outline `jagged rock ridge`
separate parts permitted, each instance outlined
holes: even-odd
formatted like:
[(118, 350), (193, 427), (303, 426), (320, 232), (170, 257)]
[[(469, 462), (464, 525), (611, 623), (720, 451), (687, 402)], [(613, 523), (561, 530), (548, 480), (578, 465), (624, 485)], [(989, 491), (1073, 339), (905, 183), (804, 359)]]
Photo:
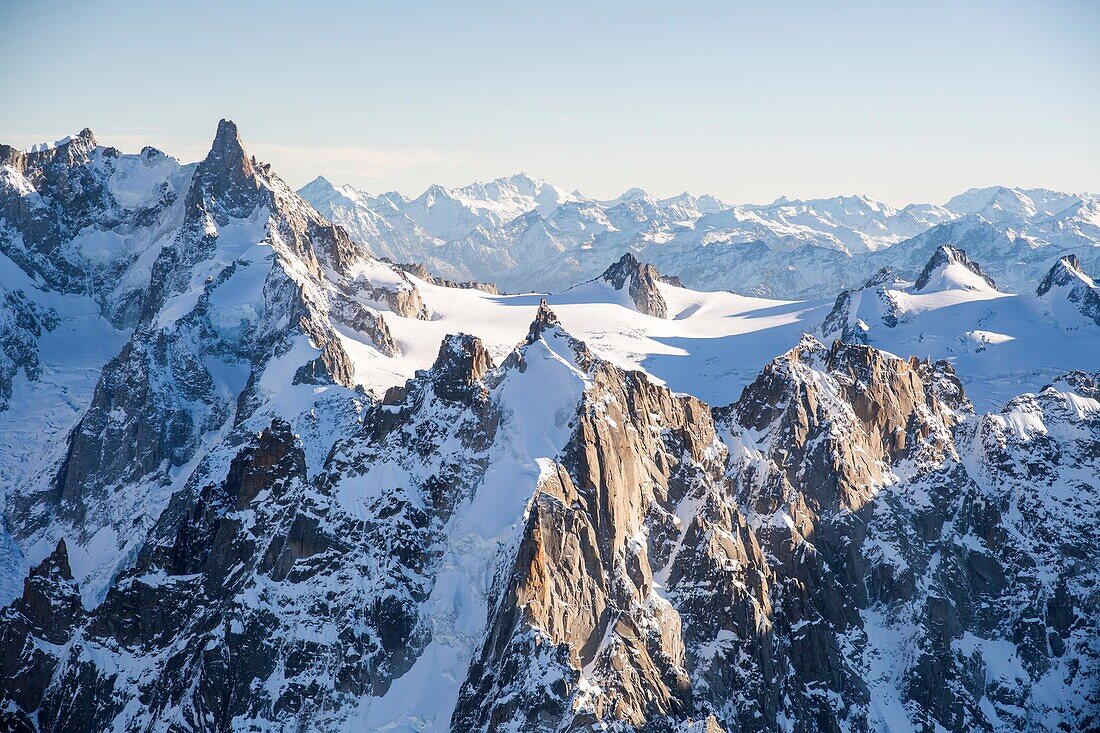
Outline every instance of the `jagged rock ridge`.
[(1067, 255), (1057, 262), (1039, 284), (1035, 295), (1041, 298), (1047, 298), (1053, 306), (1056, 296), (1067, 304), (1083, 317), (1100, 326), (1100, 289), (1084, 270), (1076, 255)]
[(444, 287), (478, 290), (495, 295), (500, 293), (495, 284), (473, 281), (467, 281), (457, 282), (441, 278), (433, 274), (421, 263), (397, 263), (395, 266), (423, 280)]
[(996, 289), (996, 283), (990, 278), (982, 273), (980, 266), (969, 258), (963, 250), (945, 245), (938, 247), (924, 268), (918, 276), (914, 284), (915, 290), (919, 292), (928, 288), (935, 281), (943, 277), (943, 271), (953, 265), (957, 265), (976, 275), (989, 288)]
[(652, 265), (640, 262), (628, 251), (614, 264), (609, 267), (598, 279), (609, 284), (616, 290), (622, 290), (625, 286), (630, 297), (638, 311), (659, 318), (668, 318), (667, 305), (656, 284), (660, 281), (682, 287), (678, 278), (666, 278)]
[[(1059, 547), (1100, 542), (1091, 522), (1100, 498), (1077, 477), (1100, 471), (1100, 375), (1079, 374), (1009, 405), (1002, 414), (977, 416), (947, 363), (900, 359), (861, 345), (822, 345), (811, 338), (770, 364), (735, 405), (718, 410), (602, 361), (563, 331), (552, 311), (543, 304), (525, 342), (497, 369), (472, 336), (445, 338), (434, 366), (367, 411), (359, 432), (336, 446), (314, 479), (288, 424), (275, 422), (241, 447), (221, 478), (176, 496), (131, 569), (117, 580), (43, 691), (32, 678), (5, 678), (6, 695), (43, 699), (36, 717), (47, 729), (148, 725), (170, 714), (199, 725), (271, 724), (332, 730), (418, 720), (437, 730), (577, 730), (608, 724), (653, 730), (770, 730), (777, 719), (810, 729), (876, 729), (905, 719), (913, 729), (1038, 729), (1055, 720), (1083, 730), (1096, 723), (1096, 619), (1084, 612), (1095, 599), (1096, 571)], [(530, 392), (558, 383), (559, 407), (523, 414)], [(139, 663), (117, 678), (97, 661), (117, 647)]]
[[(400, 352), (382, 313), (415, 318), (430, 317), (413, 282), (400, 270), (366, 255), (341, 229), (326, 221), (269, 169), (246, 152), (234, 123), (222, 119), (207, 157), (196, 165), (182, 167), (150, 149), (135, 157), (97, 147), (89, 133), (42, 153), (16, 154), (5, 171), (41, 188), (37, 196), (52, 203), (48, 221), (64, 223), (70, 209), (83, 216), (70, 226), (47, 228), (39, 238), (26, 217), (13, 219), (18, 236), (0, 240), (6, 254), (41, 276), (25, 309), (0, 330), (3, 352), (20, 354), (20, 369), (34, 376), (33, 340), (58, 320), (35, 303), (102, 295), (93, 277), (90, 293), (73, 292), (64, 268), (82, 265), (89, 238), (117, 237), (120, 230), (149, 250), (128, 251), (119, 262), (134, 285), (129, 338), (104, 367), (87, 402), (63, 441), (43, 434), (42, 454), (7, 495), (5, 523), (24, 551), (32, 554), (64, 535), (77, 555), (89, 603), (99, 599), (113, 575), (130, 562), (170, 497), (211, 450), (254, 418), (262, 423), (277, 415), (296, 424), (354, 420), (361, 398), (344, 339), (352, 333), (386, 356)], [(142, 182), (164, 174), (154, 208), (127, 208)], [(300, 385), (301, 400), (290, 399), (286, 389)], [(0, 369), (0, 396), (11, 369)], [(104, 304), (106, 318), (116, 313)]]

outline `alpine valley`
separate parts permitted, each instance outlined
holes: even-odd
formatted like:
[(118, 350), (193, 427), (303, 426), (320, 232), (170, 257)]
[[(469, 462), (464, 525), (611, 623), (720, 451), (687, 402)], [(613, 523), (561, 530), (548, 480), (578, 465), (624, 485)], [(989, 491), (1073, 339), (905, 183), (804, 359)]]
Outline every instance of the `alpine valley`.
[(750, 731), (1098, 731), (1100, 718), (1100, 284), (1100, 197), (1036, 189), (974, 188), (943, 203), (896, 208), (859, 196), (735, 206), (706, 195), (656, 199), (636, 188), (608, 202), (522, 175), (453, 189), (435, 185), (418, 197), (366, 193), (318, 178), (297, 192), (247, 152), (234, 123), (222, 119), (205, 159), (186, 164), (150, 146), (133, 155), (99, 144), (90, 130), (21, 151), (0, 144), (0, 720), (7, 731), (637, 731), (695, 733)]

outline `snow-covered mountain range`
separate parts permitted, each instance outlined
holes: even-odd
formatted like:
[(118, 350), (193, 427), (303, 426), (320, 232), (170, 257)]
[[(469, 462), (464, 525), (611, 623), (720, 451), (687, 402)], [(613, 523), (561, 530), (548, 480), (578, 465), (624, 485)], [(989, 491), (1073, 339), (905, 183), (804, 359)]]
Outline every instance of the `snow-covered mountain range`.
[(678, 276), (690, 287), (784, 298), (802, 298), (859, 284), (886, 265), (912, 278), (939, 244), (961, 245), (978, 255), (995, 279), (1014, 290), (1027, 289), (1059, 257), (1072, 253), (1094, 271), (1100, 262), (1100, 198), (1092, 195), (997, 187), (970, 190), (941, 205), (911, 204), (901, 209), (857, 195), (801, 201), (782, 198), (769, 205), (729, 205), (709, 196), (683, 195), (659, 201), (636, 188), (611, 201), (597, 201), (522, 174), (452, 190), (436, 185), (414, 200), (393, 192), (375, 197), (319, 177), (300, 190), (300, 195), (380, 257), (422, 263), (455, 279), (490, 280), (508, 292), (557, 291), (600, 273), (626, 250)]
[(858, 197), (734, 207), (708, 196), (655, 200), (639, 189), (602, 202), (521, 175), (453, 190), (435, 186), (417, 198), (367, 194), (317, 179), (297, 193), (246, 150), (234, 123), (222, 120), (204, 160), (185, 164), (151, 147), (132, 155), (99, 144), (90, 131), (22, 151), (0, 145), (0, 606), (0, 722), (9, 731), (376, 730), (401, 731), (1059, 731), (1100, 727), (1100, 423), (1100, 201), (1042, 190), (974, 189), (940, 206), (891, 207)]

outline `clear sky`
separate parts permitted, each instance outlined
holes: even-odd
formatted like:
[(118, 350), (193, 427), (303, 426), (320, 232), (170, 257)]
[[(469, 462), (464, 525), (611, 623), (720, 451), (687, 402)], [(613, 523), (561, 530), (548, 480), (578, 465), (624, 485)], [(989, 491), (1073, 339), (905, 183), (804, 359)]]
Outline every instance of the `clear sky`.
[(373, 192), (395, 190), (416, 195), (432, 182), (453, 186), (522, 171), (592, 196), (610, 197), (633, 185), (663, 197), (685, 191), (713, 193), (733, 202), (860, 193), (894, 203), (941, 201), (971, 186), (1000, 184), (1100, 191), (1100, 1), (970, 2), (446, 2), (35, 2), (0, 0), (0, 141), (22, 147), (91, 127), (100, 141), (133, 152), (150, 143), (187, 161), (203, 157), (220, 116), (235, 119), (250, 150), (297, 187), (319, 174)]

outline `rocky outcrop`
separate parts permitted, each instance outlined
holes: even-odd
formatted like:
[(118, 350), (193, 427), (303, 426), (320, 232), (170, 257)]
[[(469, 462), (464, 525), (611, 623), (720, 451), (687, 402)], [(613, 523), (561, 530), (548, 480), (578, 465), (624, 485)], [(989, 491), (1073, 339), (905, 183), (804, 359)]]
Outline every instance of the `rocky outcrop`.
[(608, 268), (598, 279), (608, 283), (617, 290), (622, 290), (625, 285), (638, 311), (658, 318), (668, 318), (667, 305), (657, 286), (658, 282), (667, 281), (653, 265), (639, 262), (632, 253), (627, 252), (615, 263)]
[[(890, 268), (883, 268), (859, 288), (842, 291), (838, 296), (831, 311), (822, 322), (821, 333), (826, 340), (838, 339), (851, 343), (867, 343), (869, 331), (874, 324), (869, 324), (860, 316), (871, 317), (872, 313), (885, 327), (894, 328), (904, 315), (895, 294), (909, 285), (900, 279)], [(864, 298), (874, 302), (874, 306), (864, 302)]]
[(365, 306), (360, 302), (348, 299), (339, 301), (333, 304), (330, 310), (330, 314), (333, 320), (368, 336), (380, 352), (387, 356), (396, 356), (400, 354), (400, 348), (391, 333), (382, 314), (375, 311)]
[[(1037, 297), (1048, 300), (1058, 313), (1063, 304), (1076, 311), (1087, 321), (1100, 325), (1100, 289), (1084, 271), (1078, 256), (1072, 254), (1063, 257), (1055, 264), (1039, 284), (1036, 293)], [(1062, 302), (1055, 305), (1056, 299)]]
[[(968, 405), (948, 365), (901, 360), (868, 347), (837, 342), (829, 349), (807, 336), (800, 346), (768, 365), (735, 405), (717, 412), (734, 460), (731, 471), (740, 505), (745, 507), (777, 581), (771, 620), (775, 633), (775, 657), (788, 660), (771, 684), (783, 690), (782, 698), (771, 697), (772, 714), (810, 722), (814, 729), (872, 728), (871, 690), (865, 669), (851, 650), (865, 645), (865, 623), (860, 611), (867, 603), (869, 564), (859, 555), (884, 487), (891, 483), (892, 466), (918, 460), (929, 467), (941, 465), (951, 450), (951, 429)], [(829, 690), (827, 705), (814, 689)]]
[(396, 263), (395, 266), (408, 273), (420, 279), (441, 287), (461, 289), (473, 289), (499, 296), (499, 291), (495, 284), (475, 281), (452, 281), (437, 276), (430, 272), (423, 263)]
[[(191, 187), (188, 198), (190, 206), (211, 208), (215, 213), (215, 217), (221, 216), (223, 225), (230, 218), (244, 218), (251, 214), (260, 199), (263, 186), (257, 171), (258, 163), (245, 152), (236, 124), (223, 118), (219, 122), (210, 151), (196, 172), (196, 178), (201, 185)], [(209, 202), (216, 202), (216, 206), (209, 207)]]
[[(89, 620), (79, 645), (73, 650), (64, 667), (58, 693), (46, 698), (37, 717), (45, 729), (108, 729), (130, 700), (140, 694), (146, 706), (138, 721), (175, 706), (186, 708), (188, 719), (222, 721), (220, 725), (264, 702), (251, 695), (251, 681), (274, 661), (269, 658), (274, 640), (267, 637), (271, 616), (245, 613), (240, 595), (255, 582), (257, 574), (278, 575), (273, 566), (294, 537), (303, 541), (301, 520), (298, 535), (292, 534), (305, 473), (304, 456), (286, 424), (275, 422), (238, 453), (223, 479), (176, 497), (153, 534), (161, 539), (145, 545), (133, 569), (123, 574)], [(101, 667), (94, 662), (99, 649), (127, 649), (136, 663), (124, 672)], [(133, 677), (155, 657), (163, 660), (144, 681)]]
[(76, 585), (73, 580), (64, 541), (59, 541), (53, 553), (46, 557), (26, 578), (22, 596), (0, 614), (0, 698), (5, 704), (0, 710), (0, 720), (5, 730), (30, 733), (39, 730), (36, 717), (43, 695), (59, 663), (63, 648), (86, 618)]
[(983, 273), (980, 266), (969, 258), (964, 250), (948, 245), (941, 245), (935, 251), (917, 278), (913, 289), (918, 292), (922, 291), (932, 282), (934, 277), (950, 265), (955, 264), (961, 266), (975, 275), (987, 286), (992, 289), (996, 289), (996, 284), (994, 280)]
[[(798, 347), (770, 363), (753, 383), (747, 387), (735, 406), (737, 423), (752, 430), (775, 430), (783, 445), (776, 459), (791, 483), (798, 477), (826, 494), (814, 498), (818, 506), (843, 506), (852, 512), (866, 499), (859, 494), (880, 481), (883, 468), (903, 459), (935, 433), (937, 450), (942, 450), (950, 441), (949, 430), (956, 424), (959, 411), (971, 409), (949, 363), (899, 359), (869, 347), (835, 342), (829, 349), (807, 335)], [(824, 385), (813, 379), (817, 372), (830, 376)], [(837, 464), (828, 465), (836, 455)]]
[[(1041, 680), (1065, 667), (1021, 618), (1047, 619), (1052, 609), (1085, 602), (1091, 591), (1081, 591), (1070, 602), (1060, 580), (1039, 587), (1034, 569), (1049, 566), (1057, 579), (1074, 561), (1042, 553), (1048, 527), (1069, 525), (1091, 537), (1075, 518), (1078, 498), (1052, 496), (1037, 485), (1058, 485), (1059, 462), (1040, 457), (1067, 453), (1079, 465), (1082, 445), (1094, 444), (1092, 406), (1072, 418), (1062, 412), (1057, 449), (1040, 449), (1042, 427), (1014, 440), (1004, 433), (977, 449), (975, 435), (1023, 421), (1018, 411), (1033, 398), (1005, 409), (1011, 417), (972, 417), (957, 380), (944, 364), (900, 360), (864, 347), (835, 344), (831, 350), (809, 341), (767, 369), (736, 405), (737, 418), (722, 413), (732, 451), (744, 457), (735, 473), (743, 499), (777, 575), (798, 588), (797, 597), (812, 610), (796, 637), (804, 649), (794, 667), (793, 679), (816, 679), (827, 669), (845, 719), (860, 728), (886, 725), (886, 709), (898, 711), (916, 728), (977, 729), (1041, 728), (1046, 719), (1095, 720), (1094, 703), (1083, 689), (1094, 683), (1098, 667), (1079, 647), (1075, 658), (1083, 665), (1067, 676), (1055, 703), (1045, 697)], [(1043, 518), (1035, 522), (1037, 505), (1012, 507), (1036, 492), (1044, 495)], [(841, 727), (841, 718), (829, 723), (820, 709), (812, 715), (818, 728)], [(1032, 488), (1023, 489), (1018, 467), (1024, 462)], [(1054, 387), (1045, 403), (1059, 404)], [(1053, 417), (1028, 417), (1033, 426)], [(795, 713), (801, 720), (814, 708)]]
[(40, 364), (38, 353), (38, 339), (45, 332), (54, 330), (59, 322), (59, 317), (55, 310), (40, 305), (28, 299), (23, 291), (10, 292), (0, 289), (0, 411), (6, 409), (12, 396), (12, 386), (18, 372), (22, 372), (29, 381), (38, 380)]
[(482, 380), (493, 367), (492, 360), (481, 341), (475, 337), (464, 334), (446, 336), (441, 345), (436, 359), (431, 370), (433, 375), (436, 393), (441, 397), (459, 400), (476, 384)]
[[(683, 619), (672, 601), (682, 589), (701, 579), (695, 574), (718, 565), (729, 555), (762, 564), (738, 525), (736, 509), (724, 494), (722, 469), (708, 408), (693, 398), (676, 396), (637, 373), (598, 363), (581, 405), (577, 426), (554, 471), (540, 482), (480, 657), (471, 668), (452, 721), (458, 730), (495, 730), (507, 722), (517, 730), (582, 729), (606, 720), (634, 726), (679, 719), (692, 712), (692, 687)], [(732, 533), (729, 542), (709, 549), (700, 546), (709, 531)], [(676, 514), (685, 501), (708, 506), (708, 511), (682, 519)], [(673, 559), (681, 553), (693, 553), (697, 562), (676, 564)], [(656, 578), (669, 577), (665, 587)]]
[(584, 342), (577, 339), (564, 330), (557, 316), (549, 306), (545, 298), (542, 298), (526, 337), (509, 356), (504, 365), (517, 365), (520, 369), (524, 368), (522, 349), (543, 339), (562, 343), (564, 352), (575, 362), (578, 367), (587, 372), (592, 370), (599, 360), (588, 348)]

